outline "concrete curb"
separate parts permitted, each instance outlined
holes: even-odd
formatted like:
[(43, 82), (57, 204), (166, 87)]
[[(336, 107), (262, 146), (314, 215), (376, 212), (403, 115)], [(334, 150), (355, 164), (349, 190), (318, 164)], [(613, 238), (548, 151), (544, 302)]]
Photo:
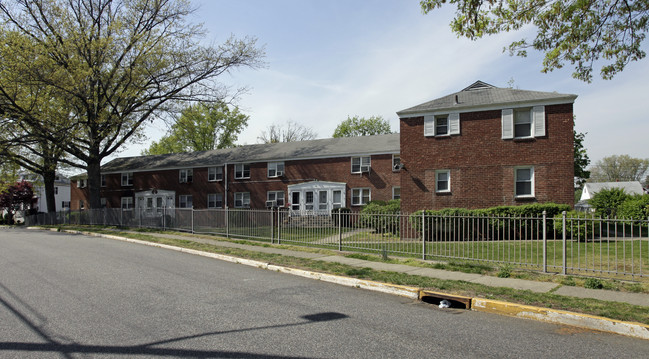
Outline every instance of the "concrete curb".
[[(470, 298), (471, 303), (470, 308), (471, 310), (534, 320), (589, 329), (618, 334), (641, 339), (649, 340), (649, 325), (612, 319), (584, 314), (538, 307), (481, 298)], [(112, 235), (81, 231), (63, 230), (67, 233), (79, 234), (116, 240), (173, 250), (181, 252), (250, 266), (323, 281), (336, 284), (406, 297), (411, 299), (420, 300), (423, 295), (433, 296), (437, 293), (440, 297), (454, 299), (458, 296), (443, 293), (427, 291), (417, 288), (358, 279), (274, 265), (264, 262), (179, 247), (133, 239)], [(49, 231), (58, 231), (56, 228)]]
[(472, 298), (472, 310), (535, 320), (546, 322), (590, 329), (619, 334), (627, 336), (649, 340), (649, 325), (645, 325), (640, 323), (627, 322), (601, 317), (578, 313), (531, 306), (480, 298)]

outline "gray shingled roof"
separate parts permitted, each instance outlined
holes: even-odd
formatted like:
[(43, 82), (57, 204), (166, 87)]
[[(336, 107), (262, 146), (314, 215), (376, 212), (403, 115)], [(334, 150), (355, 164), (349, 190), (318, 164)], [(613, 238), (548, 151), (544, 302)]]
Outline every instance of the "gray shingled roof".
[(608, 182), (586, 183), (582, 195), (581, 199), (584, 200), (592, 198), (596, 193), (604, 189), (608, 189), (619, 188), (624, 190), (628, 194), (633, 195), (640, 194), (644, 194), (644, 190), (641, 183), (638, 181), (628, 181), (626, 182)]
[(429, 112), (442, 111), (452, 111), (475, 110), (481, 107), (491, 107), (503, 105), (511, 106), (517, 104), (522, 104), (538, 102), (557, 102), (572, 103), (576, 99), (577, 95), (571, 94), (562, 94), (554, 92), (549, 92), (531, 91), (508, 88), (499, 88), (485, 83), (481, 81), (478, 81), (468, 87), (458, 92), (397, 112), (398, 117), (404, 117), (410, 115), (417, 115)]
[(239, 147), (201, 152), (117, 158), (102, 166), (102, 173), (199, 167), (216, 166), (228, 163), (239, 163), (273, 161), (281, 161), (303, 159), (340, 157), (358, 155), (383, 154), (390, 154), (399, 153), (400, 149), (399, 133), (385, 135), (367, 136), (344, 138), (336, 138), (283, 143), (248, 145)]

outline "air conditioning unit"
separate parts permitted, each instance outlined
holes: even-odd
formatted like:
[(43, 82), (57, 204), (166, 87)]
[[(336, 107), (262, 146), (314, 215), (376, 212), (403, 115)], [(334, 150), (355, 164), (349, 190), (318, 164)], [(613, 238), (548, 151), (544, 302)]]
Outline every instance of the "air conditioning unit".
[(360, 169), (361, 173), (369, 173), (370, 171), (370, 166), (368, 165), (363, 165), (365, 166), (361, 166)]
[(266, 201), (266, 207), (269, 208), (276, 208), (277, 206), (277, 202), (275, 201)]
[(283, 171), (276, 171), (276, 176), (278, 177), (282, 177), (284, 175)]

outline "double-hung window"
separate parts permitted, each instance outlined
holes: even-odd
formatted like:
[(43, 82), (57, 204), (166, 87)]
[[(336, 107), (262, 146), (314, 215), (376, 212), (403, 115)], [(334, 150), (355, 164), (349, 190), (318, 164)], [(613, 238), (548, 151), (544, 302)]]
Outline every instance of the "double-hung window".
[(234, 204), (235, 208), (249, 208), (250, 206), (250, 193), (248, 192), (236, 192), (238, 193), (234, 193)]
[(358, 173), (369, 172), (369, 170), (371, 165), (371, 161), (370, 156), (361, 156), (357, 157), (352, 157), (351, 160), (351, 173)]
[(193, 182), (193, 169), (182, 169), (180, 170), (179, 171), (179, 182), (182, 183), (189, 183)]
[(397, 200), (400, 199), (400, 192), (401, 188), (399, 187), (392, 187), (392, 198), (393, 200)]
[(222, 181), (223, 177), (223, 167), (209, 167), (208, 170), (208, 181), (211, 182), (218, 181)]
[(523, 198), (528, 197), (534, 197), (534, 167), (528, 166), (524, 167), (515, 167), (515, 197), (519, 197)]
[(428, 137), (437, 136), (460, 135), (460, 118), (459, 113), (448, 113), (450, 114), (432, 115), (428, 115), (424, 116), (424, 136)]
[(193, 208), (193, 200), (192, 195), (180, 195), (179, 198), (179, 208)]
[(445, 193), (450, 192), (450, 170), (437, 170), (435, 173), (435, 181), (436, 181), (435, 185), (435, 189), (437, 193)]
[(122, 210), (132, 210), (133, 208), (133, 197), (121, 197), (121, 206)]
[(401, 154), (393, 154), (392, 159), (392, 167), (393, 171), (400, 171), (403, 167), (401, 166), (400, 155)]
[(368, 203), (371, 199), (371, 189), (369, 188), (355, 188), (353, 189), (352, 190), (352, 205), (357, 206), (364, 205)]
[(508, 109), (502, 109), (502, 139), (521, 139), (538, 137), (542, 137), (546, 135), (545, 122), (545, 106), (536, 106), (530, 107)]
[(124, 186), (133, 186), (133, 173), (131, 172), (121, 173), (121, 185)]
[(211, 209), (216, 208), (222, 208), (223, 206), (223, 194), (221, 193), (211, 193), (213, 194), (208, 194), (207, 198), (208, 204), (207, 202), (207, 207)]
[(284, 162), (268, 162), (268, 164), (267, 177), (272, 178), (279, 177), (283, 176), (284, 172)]
[(285, 196), (284, 191), (268, 191), (267, 194), (267, 201), (275, 201), (275, 202), (278, 207), (283, 207), (285, 203)]
[(236, 164), (235, 167), (235, 179), (246, 179), (250, 178), (250, 165), (248, 164)]

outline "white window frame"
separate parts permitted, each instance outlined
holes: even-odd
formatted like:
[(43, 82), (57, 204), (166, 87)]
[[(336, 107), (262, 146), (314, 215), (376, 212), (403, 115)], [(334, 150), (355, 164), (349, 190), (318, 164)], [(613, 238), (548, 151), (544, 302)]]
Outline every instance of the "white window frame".
[[(441, 137), (455, 135), (460, 135), (460, 119), (459, 112), (453, 112), (445, 114), (432, 114), (424, 116), (424, 137), (434, 137), (439, 136)], [(446, 124), (447, 131), (443, 133), (438, 132), (438, 119), (446, 119), (447, 126)]]
[(86, 186), (86, 180), (84, 179), (80, 179), (78, 180), (77, 181), (77, 188), (85, 188)]
[(213, 182), (222, 181), (223, 179), (223, 168), (222, 166), (218, 166), (216, 167), (209, 167), (208, 170), (208, 182)]
[(351, 173), (354, 174), (358, 174), (363, 173), (361, 170), (362, 167), (367, 166), (371, 168), (371, 156), (357, 156), (355, 157), (351, 157)]
[(131, 172), (124, 172), (122, 173), (121, 174), (121, 185), (124, 186), (133, 186), (133, 173)]
[(270, 178), (275, 178), (283, 176), (284, 170), (285, 170), (285, 166), (284, 162), (268, 162), (267, 165), (267, 177)]
[(223, 194), (221, 193), (212, 193), (207, 195), (207, 208), (210, 209), (222, 208), (223, 206)]
[(400, 199), (401, 197), (400, 195), (401, 187), (397, 186), (393, 186), (395, 187), (392, 187), (392, 198), (393, 200)]
[(277, 206), (280, 207), (284, 207), (285, 203), (285, 192), (283, 191), (268, 191), (267, 194), (267, 201), (276, 201)]
[[(535, 198), (535, 175), (534, 166), (518, 166), (514, 168), (514, 192), (515, 198)], [(518, 183), (523, 181), (519, 181), (519, 170), (530, 170), (530, 179), (525, 181), (530, 183), (530, 193), (520, 194), (518, 192)]]
[[(353, 188), (352, 191), (352, 203), (351, 201), (352, 206), (360, 206), (365, 205), (371, 201), (371, 189), (369, 188)], [(366, 202), (362, 199), (367, 198)]]
[(402, 167), (401, 165), (400, 154), (393, 154), (392, 157), (392, 171), (394, 172), (398, 172), (400, 171)]
[(179, 208), (193, 208), (193, 196), (191, 195), (180, 195), (179, 198)]
[[(250, 177), (250, 164), (246, 163), (244, 164), (235, 164), (235, 179), (249, 179)], [(247, 175), (246, 177), (246, 173), (247, 171)]]
[(121, 209), (126, 211), (127, 210), (132, 210), (134, 207), (134, 201), (133, 197), (121, 197)]
[[(545, 115), (545, 106), (533, 106), (531, 107), (511, 108), (503, 109), (501, 114), (502, 132), (502, 139), (522, 139), (542, 137), (546, 136)], [(530, 126), (530, 134), (526, 136), (516, 136), (515, 130), (516, 128), (516, 123), (517, 113), (525, 112), (529, 110)]]
[[(450, 193), (451, 191), (451, 175), (450, 170), (436, 170), (435, 173), (435, 189), (436, 193)], [(440, 175), (446, 175), (446, 182), (447, 184), (445, 189), (440, 189)]]
[(235, 192), (234, 195), (234, 207), (237, 208), (250, 208), (250, 192)]
[(192, 183), (193, 181), (193, 169), (189, 168), (191, 169), (180, 169), (179, 172), (179, 183)]

